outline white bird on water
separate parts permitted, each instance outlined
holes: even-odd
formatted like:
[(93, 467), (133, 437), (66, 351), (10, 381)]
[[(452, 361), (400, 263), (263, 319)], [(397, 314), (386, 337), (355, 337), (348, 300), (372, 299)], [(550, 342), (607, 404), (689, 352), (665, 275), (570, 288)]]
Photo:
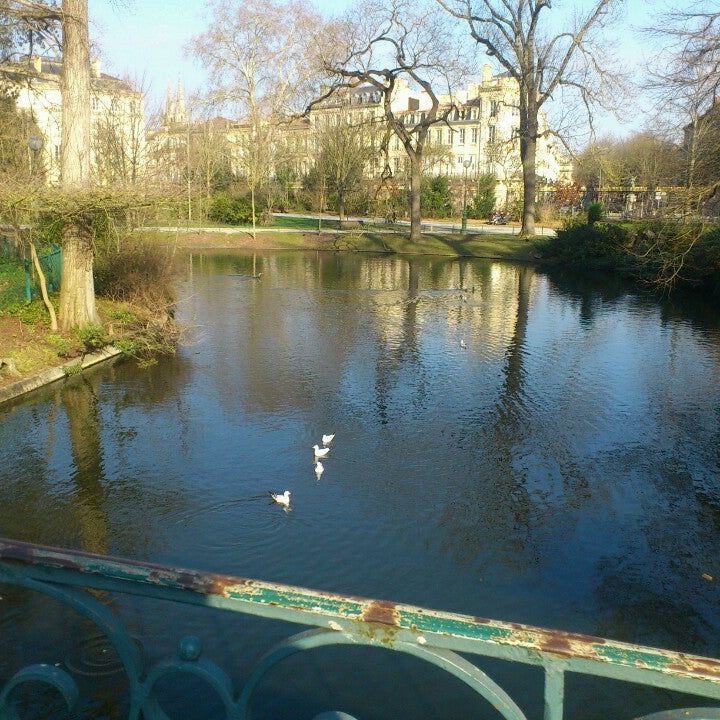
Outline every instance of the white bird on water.
[(322, 437), (322, 442), (324, 447), (327, 447), (333, 440), (335, 436), (335, 434), (329, 434), (327, 435), (323, 434)]
[(318, 480), (324, 471), (324, 467), (320, 461), (318, 460), (316, 463), (315, 468), (315, 472)]
[(291, 494), (289, 490), (285, 490), (283, 494), (270, 492), (269, 494), (274, 502), (288, 509), (290, 505), (290, 496)]
[(320, 448), (317, 444), (313, 446), (315, 458), (317, 460), (326, 456), (330, 452), (330, 448)]
[(466, 349), (467, 347), (467, 346), (464, 339), (461, 339), (460, 342), (460, 346), (462, 349)]

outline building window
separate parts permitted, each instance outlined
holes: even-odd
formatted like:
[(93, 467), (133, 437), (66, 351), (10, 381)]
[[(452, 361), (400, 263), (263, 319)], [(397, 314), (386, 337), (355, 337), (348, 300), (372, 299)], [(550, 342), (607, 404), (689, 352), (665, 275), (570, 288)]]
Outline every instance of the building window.
[(111, 110), (112, 112), (116, 112), (118, 108), (118, 104), (116, 99), (112, 99), (111, 104)]
[(457, 157), (457, 164), (461, 165), (464, 161), (464, 157), (465, 156), (459, 155)]
[(476, 144), (478, 139), (478, 129), (476, 128), (472, 128), (471, 131), (471, 143)]
[(54, 146), (54, 153), (55, 161), (59, 163), (61, 159), (61, 144), (60, 146), (59, 144)]
[(91, 102), (92, 106), (92, 110), (97, 111), (99, 108), (99, 99), (97, 96), (93, 96)]
[(395, 157), (397, 158), (394, 158), (394, 172), (397, 174), (399, 171), (399, 158)]
[(489, 130), (488, 137), (488, 141), (491, 143), (495, 142), (496, 138), (496, 128), (493, 124), (487, 129)]
[(491, 117), (496, 117), (498, 114), (500, 102), (496, 100), (491, 101), (490, 113)]
[(464, 128), (461, 128), (459, 132), (459, 144), (465, 144), (466, 136), (466, 132)]

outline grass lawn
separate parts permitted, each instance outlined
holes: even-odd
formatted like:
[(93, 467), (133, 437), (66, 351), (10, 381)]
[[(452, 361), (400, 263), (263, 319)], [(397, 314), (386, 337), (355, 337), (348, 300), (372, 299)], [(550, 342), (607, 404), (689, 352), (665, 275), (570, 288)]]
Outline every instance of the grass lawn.
[(380, 233), (365, 229), (352, 230), (344, 233), (290, 232), (259, 233), (254, 241), (246, 229), (239, 228), (237, 233), (219, 235), (215, 233), (191, 232), (180, 236), (180, 244), (191, 250), (210, 249), (274, 250), (329, 250), (426, 255), (478, 257), (533, 262), (537, 260), (540, 247), (544, 239), (539, 237), (534, 241), (526, 241), (511, 234), (464, 235), (448, 233), (424, 233), (419, 243), (410, 243), (409, 233)]

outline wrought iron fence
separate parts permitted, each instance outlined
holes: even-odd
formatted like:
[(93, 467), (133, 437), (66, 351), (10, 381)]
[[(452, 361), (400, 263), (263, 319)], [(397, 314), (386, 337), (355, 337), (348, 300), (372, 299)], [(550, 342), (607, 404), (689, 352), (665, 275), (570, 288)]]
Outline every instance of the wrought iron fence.
[[(380, 647), (418, 657), (450, 673), (482, 696), (507, 720), (527, 720), (519, 706), (496, 682), (463, 655), (485, 656), (538, 667), (544, 671), (544, 720), (562, 720), (565, 697), (565, 677), (571, 673), (614, 679), (690, 694), (720, 702), (720, 660), (650, 648), (588, 636), (430, 610), (388, 602), (322, 592), (230, 576), (200, 572), (0, 539), (0, 583), (23, 587), (58, 600), (96, 625), (115, 649), (129, 682), (129, 718), (168, 719), (158, 700), (158, 685), (171, 675), (190, 676), (207, 684), (221, 700), (228, 719), (250, 718), (254, 692), (268, 671), (286, 658), (305, 650), (334, 645), (360, 645)], [(110, 609), (90, 593), (97, 590), (122, 593), (249, 614), (315, 627), (291, 636), (268, 650), (239, 689), (235, 689), (228, 675), (202, 653), (202, 642), (193, 636), (181, 639), (177, 655), (146, 668), (141, 647)], [(55, 689), (70, 710), (79, 701), (79, 687), (69, 671), (49, 664), (36, 664), (16, 670), (0, 690), (0, 718), (19, 718), (14, 691), (27, 682), (39, 683)], [(718, 720), (719, 707), (667, 710), (646, 718), (656, 720)]]

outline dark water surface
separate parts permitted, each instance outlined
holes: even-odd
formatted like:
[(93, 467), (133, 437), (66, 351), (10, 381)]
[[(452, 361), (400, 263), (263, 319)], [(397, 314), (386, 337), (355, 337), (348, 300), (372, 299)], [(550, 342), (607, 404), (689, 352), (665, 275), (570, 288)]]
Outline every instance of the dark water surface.
[[(186, 259), (180, 313), (194, 338), (176, 357), (147, 370), (124, 362), (0, 410), (0, 536), (180, 565), (605, 636), (713, 656), (720, 655), (720, 584), (702, 579), (703, 572), (720, 579), (720, 321), (715, 311), (679, 298), (660, 302), (604, 280), (549, 277), (530, 268), (492, 261), (281, 253), (257, 257), (261, 280), (251, 280), (252, 257), (209, 254)], [(289, 661), (269, 677), (257, 701), (259, 718), (308, 718), (323, 709), (340, 708), (366, 719), (497, 717), (481, 701), (443, 673), (385, 651), (344, 648), (312, 652)], [(119, 597), (113, 601), (131, 631), (147, 640), (152, 658), (170, 654), (181, 636), (194, 632), (205, 639), (205, 649), (239, 684), (269, 645), (298, 628), (213, 611)], [(66, 632), (72, 617), (16, 589), (0, 588), (1, 681), (32, 659), (66, 663), (114, 699), (122, 677), (81, 668), (94, 638)], [(569, 680), (567, 718), (626, 718), (673, 705), (677, 697), (606, 682)], [(541, 718), (541, 675), (499, 663), (484, 664), (518, 700), (531, 718)], [(325, 431), (338, 433), (323, 476), (316, 481), (310, 448)], [(213, 717), (212, 708), (185, 687), (169, 686), (167, 708), (180, 697), (199, 709), (175, 717)], [(292, 513), (268, 503), (268, 490), (292, 490)]]

